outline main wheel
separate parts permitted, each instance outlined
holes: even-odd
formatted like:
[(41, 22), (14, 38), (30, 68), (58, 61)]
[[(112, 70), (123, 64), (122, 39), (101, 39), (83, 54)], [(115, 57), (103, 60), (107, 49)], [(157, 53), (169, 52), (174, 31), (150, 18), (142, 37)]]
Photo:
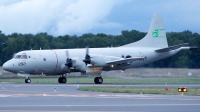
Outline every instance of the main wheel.
[(103, 78), (101, 77), (95, 77), (94, 80), (95, 84), (102, 84), (103, 82)]
[(26, 80), (25, 78), (25, 83), (31, 83), (31, 79), (27, 78)]
[(59, 83), (66, 83), (67, 81), (66, 77), (59, 77), (58, 80)]
[(103, 83), (103, 79), (104, 78), (100, 77), (98, 79), (98, 84), (102, 84)]
[(61, 83), (61, 77), (59, 77), (58, 80), (59, 83)]
[(61, 80), (62, 83), (66, 83), (67, 81), (66, 77), (62, 77)]
[(95, 84), (98, 84), (98, 77), (95, 77), (94, 80)]

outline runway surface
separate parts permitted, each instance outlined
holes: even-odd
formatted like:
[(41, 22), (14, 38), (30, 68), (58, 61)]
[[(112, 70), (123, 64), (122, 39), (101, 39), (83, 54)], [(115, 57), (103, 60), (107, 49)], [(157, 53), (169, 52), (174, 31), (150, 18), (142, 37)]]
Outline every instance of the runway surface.
[[(152, 112), (156, 111), (163, 112), (176, 112), (178, 111), (183, 112), (194, 111), (199, 112), (200, 108), (200, 96), (192, 96), (170, 95), (147, 95), (129, 94), (111, 93), (93, 92), (81, 91), (77, 90), (77, 87), (84, 86), (135, 86), (139, 87), (146, 86), (144, 87), (153, 86), (166, 86), (164, 85), (160, 85), (156, 84), (148, 85), (145, 84), (141, 85), (119, 85), (111, 84), (113, 85), (107, 84), (98, 85), (92, 84), (78, 84), (80, 85), (74, 84), (4, 84), (0, 83), (0, 112), (5, 112), (9, 111), (14, 112), (28, 112), (41, 111), (45, 112), (69, 111), (123, 111)], [(169, 86), (178, 87), (182, 86), (193, 87), (200, 87), (200, 85), (167, 85)]]

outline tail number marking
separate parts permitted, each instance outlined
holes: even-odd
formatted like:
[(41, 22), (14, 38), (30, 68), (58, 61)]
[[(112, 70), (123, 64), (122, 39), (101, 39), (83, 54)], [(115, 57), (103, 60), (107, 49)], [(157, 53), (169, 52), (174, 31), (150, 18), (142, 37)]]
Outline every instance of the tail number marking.
[(18, 66), (26, 66), (26, 62), (20, 62), (19, 61)]

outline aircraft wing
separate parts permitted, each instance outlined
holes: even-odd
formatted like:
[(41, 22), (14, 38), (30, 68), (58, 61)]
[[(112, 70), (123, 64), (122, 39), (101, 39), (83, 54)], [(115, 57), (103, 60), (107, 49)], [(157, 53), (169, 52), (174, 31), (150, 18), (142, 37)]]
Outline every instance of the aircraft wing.
[(146, 60), (146, 57), (131, 57), (133, 58), (122, 59), (118, 60), (108, 61), (105, 63), (108, 65), (117, 66), (124, 65), (128, 65), (135, 61), (141, 61)]
[(181, 47), (189, 47), (189, 43), (185, 43), (183, 44), (176, 45), (172, 46), (169, 46), (169, 47), (156, 50), (154, 51), (159, 52), (166, 52), (177, 49)]

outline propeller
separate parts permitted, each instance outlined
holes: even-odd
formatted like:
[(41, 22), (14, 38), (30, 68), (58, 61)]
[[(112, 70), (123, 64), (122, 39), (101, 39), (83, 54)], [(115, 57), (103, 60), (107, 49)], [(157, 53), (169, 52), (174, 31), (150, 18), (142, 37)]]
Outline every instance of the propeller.
[(69, 58), (69, 54), (67, 50), (66, 53), (66, 61), (65, 66), (67, 66), (70, 72), (70, 67), (72, 67), (72, 60), (73, 59)]
[(121, 57), (124, 58), (124, 57), (123, 53)]
[(85, 62), (86, 66), (88, 64), (91, 64), (91, 58), (89, 54), (89, 49), (90, 48), (86, 47), (86, 52), (85, 59), (82, 61)]

